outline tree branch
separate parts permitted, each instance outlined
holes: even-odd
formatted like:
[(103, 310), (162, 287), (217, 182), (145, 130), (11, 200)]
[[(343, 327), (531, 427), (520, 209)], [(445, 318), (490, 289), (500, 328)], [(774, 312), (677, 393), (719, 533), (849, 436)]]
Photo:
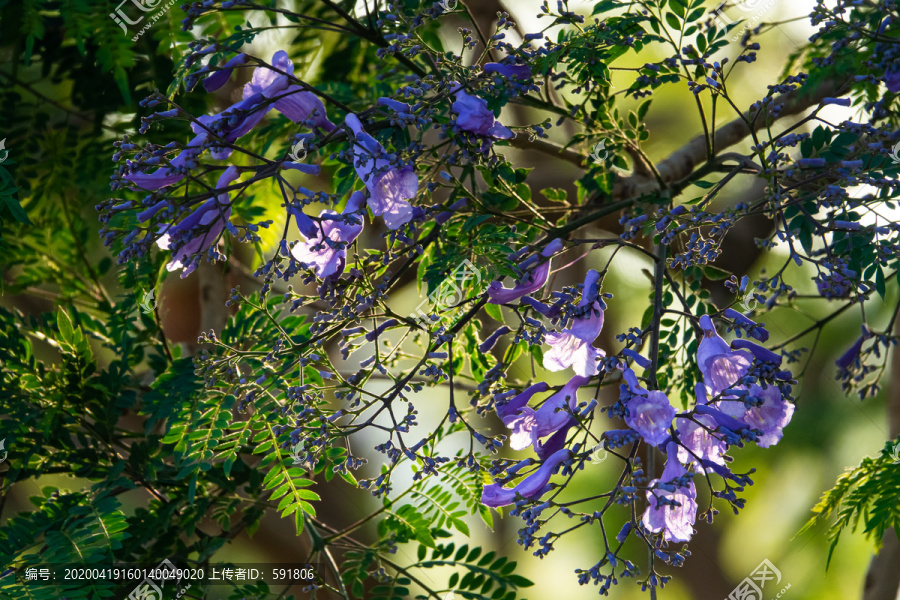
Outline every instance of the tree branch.
[[(656, 166), (656, 170), (663, 182), (670, 184), (687, 178), (697, 166), (708, 161), (706, 135), (698, 135)], [(775, 102), (783, 106), (777, 118), (782, 118), (800, 113), (809, 108), (819, 104), (825, 97), (836, 97), (843, 94), (844, 83), (833, 80), (826, 80), (813, 89), (801, 88), (791, 93), (780, 96)], [(758, 111), (748, 112), (717, 129), (714, 135), (714, 147), (720, 152), (740, 142), (750, 134), (759, 130), (770, 124)], [(614, 181), (612, 196), (614, 200), (633, 199), (659, 191), (659, 185), (655, 178), (636, 172), (630, 176)]]

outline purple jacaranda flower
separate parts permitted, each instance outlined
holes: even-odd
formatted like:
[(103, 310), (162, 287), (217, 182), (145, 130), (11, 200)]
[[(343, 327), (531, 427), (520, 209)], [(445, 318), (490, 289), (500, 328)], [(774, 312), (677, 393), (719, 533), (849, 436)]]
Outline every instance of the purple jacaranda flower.
[(487, 353), (492, 349), (501, 336), (508, 334), (511, 331), (509, 327), (504, 325), (495, 330), (485, 341), (480, 344), (478, 348), (480, 353)]
[(496, 411), (501, 420), (514, 416), (522, 408), (527, 405), (533, 395), (537, 393), (546, 391), (549, 387), (546, 382), (539, 382), (530, 386), (516, 396), (508, 402), (497, 406)]
[(497, 73), (505, 77), (509, 78), (528, 79), (532, 77), (532, 73), (530, 67), (526, 65), (518, 65), (495, 63), (487, 63), (483, 66), (483, 70), (487, 73)]
[(782, 364), (783, 357), (749, 340), (743, 339), (737, 339), (732, 342), (731, 347), (735, 350), (748, 351), (757, 361), (771, 363), (778, 365)]
[(836, 360), (836, 364), (840, 370), (847, 370), (850, 366), (859, 361), (862, 346), (866, 338), (864, 334), (858, 338), (854, 343), (840, 358)]
[[(693, 525), (696, 519), (697, 508), (695, 484), (691, 481), (685, 485), (677, 486), (673, 492), (663, 489), (647, 490), (647, 499), (650, 506), (644, 512), (641, 523), (650, 531), (656, 533), (662, 531), (664, 539), (669, 542), (688, 542), (693, 534)], [(676, 444), (670, 442), (667, 446), (667, 462), (660, 479), (654, 479), (651, 484), (661, 483), (666, 484), (673, 480), (684, 476), (687, 472), (678, 459)], [(667, 504), (659, 505), (660, 498), (678, 503), (679, 507)]]
[(184, 178), (186, 174), (185, 165), (188, 159), (196, 158), (201, 152), (200, 147), (208, 140), (208, 134), (204, 132), (194, 137), (176, 157), (170, 161), (170, 166), (164, 166), (149, 174), (137, 172), (123, 176), (139, 189), (154, 191), (173, 184)]
[(655, 446), (663, 442), (669, 435), (668, 431), (676, 412), (665, 393), (658, 391), (649, 391), (644, 394), (632, 396), (626, 403), (627, 413), (625, 420), (629, 427), (637, 431), (648, 444)]
[[(335, 216), (339, 213), (329, 210), (324, 210), (320, 215), (320, 227), (316, 227), (316, 236), (310, 238), (306, 237), (291, 248), (291, 253), (297, 261), (315, 269), (316, 275), (323, 279), (341, 275), (345, 266), (347, 246), (360, 235), (363, 229), (362, 217), (357, 217), (358, 223), (354, 224), (336, 220), (328, 220), (327, 216)], [(364, 194), (359, 191), (353, 193), (349, 199), (345, 208), (341, 214), (346, 215), (358, 212), (363, 209), (365, 201)], [(329, 244), (326, 239), (332, 241), (334, 245)], [(298, 227), (301, 227), (298, 219)]]
[(641, 386), (634, 372), (629, 368), (623, 368), (622, 372), (625, 383), (620, 386), (620, 398), (625, 404), (627, 411), (625, 418), (626, 423), (639, 434), (648, 443), (655, 446), (666, 440), (668, 436), (668, 430), (676, 413), (665, 394), (659, 391), (649, 391)]
[[(226, 227), (231, 215), (231, 205), (228, 193), (222, 193), (208, 200), (177, 224), (162, 227), (162, 236), (156, 241), (160, 248), (174, 251), (172, 258), (166, 267), (168, 271), (183, 269), (181, 276), (183, 278), (190, 274), (197, 266), (197, 258), (217, 241), (220, 235)], [(239, 170), (232, 165), (224, 171), (217, 182), (216, 188), (227, 187), (239, 177)]]
[(704, 332), (704, 336), (699, 345), (697, 356), (698, 365), (711, 396), (717, 396), (737, 383), (747, 372), (752, 362), (752, 355), (744, 350), (733, 350), (716, 331), (711, 319), (708, 315), (703, 315), (700, 319), (700, 327)]
[(728, 447), (727, 443), (713, 432), (717, 426), (715, 419), (706, 415), (696, 415), (693, 420), (682, 418), (675, 419), (679, 438), (684, 447), (679, 447), (679, 460), (688, 463), (694, 463), (696, 468), (700, 473), (705, 471), (700, 461), (708, 461), (721, 465), (726, 464), (723, 457)]
[(813, 279), (816, 283), (819, 294), (825, 298), (843, 298), (848, 296), (854, 287), (853, 281), (839, 272), (832, 272), (830, 273), (820, 273)]
[(745, 423), (751, 428), (761, 430), (762, 434), (756, 441), (757, 445), (763, 448), (769, 447), (778, 443), (782, 437), (784, 428), (789, 424), (795, 409), (793, 404), (784, 400), (780, 391), (776, 386), (770, 385), (764, 389), (756, 384), (752, 384), (749, 389), (751, 396), (762, 398), (764, 401), (761, 405), (749, 407), (739, 419)]
[(279, 50), (273, 56), (271, 64), (278, 71), (264, 67), (260, 67), (255, 70), (251, 81), (244, 86), (243, 95), (245, 100), (258, 94), (267, 99), (276, 98), (273, 108), (283, 114), (295, 123), (305, 121), (314, 113), (313, 124), (327, 131), (335, 130), (335, 125), (328, 120), (325, 108), (320, 99), (313, 93), (297, 85), (292, 85), (290, 76), (294, 71), (294, 66), (285, 51)]
[[(783, 357), (747, 340), (735, 340), (732, 345), (740, 349), (732, 350), (716, 332), (711, 320), (706, 314), (699, 320), (705, 336), (698, 349), (698, 363), (711, 396), (722, 396), (722, 400), (713, 403), (714, 407), (750, 428), (761, 430), (762, 434), (756, 441), (761, 448), (777, 444), (782, 436), (782, 430), (791, 420), (795, 407), (784, 399), (778, 386), (770, 385), (764, 389), (756, 383), (749, 385), (735, 385), (747, 372), (754, 357), (760, 360), (780, 364)], [(763, 403), (758, 406), (747, 407), (741, 398), (748, 397), (763, 398)], [(734, 430), (734, 426), (725, 425)]]
[[(334, 129), (333, 125), (327, 120), (324, 107), (319, 99), (313, 93), (302, 91), (300, 86), (290, 86), (290, 77), (293, 73), (295, 67), (285, 51), (279, 50), (273, 56), (271, 63), (272, 68), (263, 66), (255, 68), (250, 82), (243, 87), (243, 99), (214, 116), (205, 115), (198, 118), (200, 125), (192, 123), (192, 129), (198, 134), (208, 129), (227, 142), (232, 143), (253, 129), (273, 107), (295, 122), (305, 121), (315, 110), (315, 124), (329, 130)], [(214, 150), (211, 154), (214, 159), (221, 160), (229, 157), (233, 149), (227, 147)], [(270, 102), (275, 97), (275, 103)]]
[(450, 206), (447, 211), (442, 212), (435, 216), (435, 222), (439, 225), (444, 223), (451, 218), (455, 211), (457, 211), (467, 206), (468, 200), (464, 198), (464, 199), (459, 200)]
[(889, 91), (893, 93), (897, 93), (900, 92), (900, 70), (896, 70), (889, 73), (885, 73), (884, 81)]
[(511, 139), (515, 134), (496, 119), (493, 112), (487, 108), (487, 103), (484, 99), (471, 95), (460, 88), (454, 93), (456, 99), (451, 108), (458, 116), (456, 120), (457, 127), (469, 132), (499, 140)]
[(413, 207), (406, 201), (416, 196), (418, 185), (418, 178), (411, 164), (399, 167), (383, 157), (386, 153), (382, 145), (364, 130), (361, 123), (355, 114), (349, 112), (344, 121), (356, 136), (352, 148), (356, 172), (369, 192), (368, 206), (376, 216), (383, 216), (388, 229), (396, 229), (410, 221), (413, 215)]
[[(209, 132), (228, 143), (234, 142), (255, 127), (266, 115), (271, 108), (270, 104), (265, 103), (261, 94), (254, 94), (234, 104), (216, 115), (203, 115), (197, 118), (198, 123), (191, 123), (192, 130), (198, 134)], [(219, 147), (211, 150), (211, 157), (216, 160), (223, 160), (229, 158), (232, 152), (232, 147)]]
[[(703, 414), (696, 414), (693, 420), (686, 418), (676, 418), (676, 428), (679, 441), (682, 445), (678, 449), (678, 460), (684, 463), (692, 463), (699, 472), (706, 472), (700, 462), (705, 460), (721, 465), (726, 464), (723, 457), (728, 447), (727, 443), (719, 436), (714, 433), (718, 424), (712, 416)], [(697, 382), (695, 390), (698, 405), (706, 405), (706, 392), (704, 384)]]
[(241, 53), (229, 60), (218, 70), (208, 77), (203, 82), (203, 86), (207, 92), (212, 92), (217, 90), (223, 86), (229, 79), (235, 67), (245, 64), (248, 58), (245, 54)]
[(312, 124), (329, 132), (335, 129), (335, 125), (327, 118), (326, 110), (320, 98), (310, 91), (304, 91), (300, 86), (292, 85), (278, 93), (278, 98), (274, 104), (274, 108), (295, 123), (306, 121), (312, 115)]
[(511, 489), (504, 488), (497, 483), (484, 486), (481, 500), (484, 505), (494, 508), (511, 504), (515, 501), (517, 493), (525, 498), (538, 498), (543, 494), (553, 472), (559, 464), (571, 457), (571, 452), (567, 449), (562, 449), (547, 458), (537, 470)]
[[(506, 304), (539, 290), (546, 284), (550, 270), (550, 260), (546, 260), (537, 266), (534, 270), (529, 272), (512, 288), (505, 288), (500, 281), (493, 281), (488, 288), (489, 302), (493, 304)], [(542, 257), (548, 258), (563, 249), (563, 244), (561, 240), (555, 239), (547, 245), (541, 253)]]
[[(522, 403), (523, 393), (504, 407), (503, 413), (498, 411), (505, 425), (512, 430), (510, 437), (510, 447), (515, 450), (522, 450), (531, 446), (540, 454), (541, 450), (540, 439), (571, 425), (572, 419), (570, 412), (574, 410), (577, 403), (577, 390), (589, 381), (590, 377), (575, 376), (557, 392), (548, 399), (536, 410)], [(564, 409), (568, 405), (569, 413)]]
[(315, 175), (319, 175), (321, 170), (320, 165), (315, 165), (290, 161), (285, 161), (281, 166), (286, 170), (297, 170), (306, 174)]
[(600, 276), (596, 270), (591, 269), (587, 273), (579, 307), (590, 305), (590, 309), (583, 316), (575, 318), (572, 326), (559, 333), (548, 333), (545, 340), (552, 348), (543, 355), (543, 367), (551, 371), (560, 371), (571, 366), (576, 374), (584, 376), (594, 376), (598, 371), (597, 360), (605, 355), (604, 351), (593, 346), (594, 341), (602, 330), (604, 314), (598, 299), (596, 286)]
[(292, 75), (294, 71), (294, 66), (286, 51), (280, 50), (275, 52), (270, 64), (273, 68), (262, 66), (255, 68), (250, 80), (243, 88), (243, 98), (247, 99), (255, 94), (267, 94), (269, 98), (276, 93), (288, 87), (290, 81), (287, 75)]

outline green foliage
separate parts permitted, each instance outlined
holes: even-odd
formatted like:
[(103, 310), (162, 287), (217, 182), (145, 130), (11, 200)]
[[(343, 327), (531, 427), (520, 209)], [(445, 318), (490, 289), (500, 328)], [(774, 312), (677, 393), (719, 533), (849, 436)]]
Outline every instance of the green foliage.
[(828, 529), (829, 548), (828, 559), (829, 564), (842, 533), (847, 529), (854, 531), (863, 526), (862, 532), (872, 543), (876, 550), (880, 548), (885, 531), (892, 527), (900, 538), (900, 505), (896, 502), (900, 492), (900, 438), (886, 444), (881, 455), (876, 458), (867, 457), (856, 467), (849, 469), (838, 478), (834, 487), (824, 493), (820, 500), (812, 509), (814, 515), (805, 525), (801, 533), (809, 530), (821, 520), (836, 514), (835, 522)]

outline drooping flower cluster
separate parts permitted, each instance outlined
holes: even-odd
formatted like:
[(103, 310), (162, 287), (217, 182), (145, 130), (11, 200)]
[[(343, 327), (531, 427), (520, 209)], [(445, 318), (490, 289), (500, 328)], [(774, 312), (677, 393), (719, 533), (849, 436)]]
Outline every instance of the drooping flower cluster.
[[(603, 435), (609, 448), (618, 447), (639, 439), (664, 451), (667, 459), (663, 473), (645, 485), (647, 505), (639, 522), (646, 531), (659, 534), (667, 542), (686, 542), (690, 540), (697, 515), (697, 495), (693, 474), (717, 474), (735, 486), (714, 494), (737, 501), (734, 493), (750, 482), (746, 476), (733, 474), (727, 467), (725, 456), (730, 446), (753, 440), (762, 448), (777, 444), (795, 409), (789, 400), (791, 375), (779, 369), (782, 357), (746, 339), (738, 338), (730, 346), (716, 331), (709, 316), (705, 315), (698, 320), (703, 336), (698, 347), (696, 363), (703, 380), (695, 390), (697, 402), (689, 411), (679, 413), (663, 391), (646, 389), (631, 368), (620, 364), (623, 381), (620, 387), (620, 401), (609, 413), (623, 419), (629, 430), (609, 430)], [(586, 375), (578, 374), (535, 409), (528, 405), (535, 395), (549, 388), (543, 381), (533, 385), (506, 402), (497, 401), (496, 413), (510, 430), (510, 448), (517, 451), (532, 448), (543, 463), (537, 470), (513, 487), (485, 486), (482, 502), (492, 507), (538, 499), (552, 487), (548, 481), (560, 463), (572, 465), (578, 454), (565, 448), (570, 431), (588, 411), (577, 406), (576, 392), (589, 383), (596, 371)], [(586, 277), (579, 309), (594, 303), (593, 308), (602, 314), (596, 302), (599, 274), (592, 270)], [(647, 368), (650, 362), (628, 349), (622, 354)], [(527, 459), (506, 470), (510, 476), (534, 461)], [(751, 322), (751, 329), (767, 339), (768, 333), (759, 325)], [(597, 316), (591, 310), (582, 317), (586, 323)], [(572, 336), (578, 345), (591, 345), (586, 339)]]

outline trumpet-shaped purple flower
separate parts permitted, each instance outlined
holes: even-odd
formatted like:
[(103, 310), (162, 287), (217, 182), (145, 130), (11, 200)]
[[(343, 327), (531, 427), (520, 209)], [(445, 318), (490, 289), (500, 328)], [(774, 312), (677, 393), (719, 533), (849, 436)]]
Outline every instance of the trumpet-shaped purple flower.
[(186, 165), (187, 161), (200, 155), (202, 145), (207, 141), (208, 135), (205, 131), (195, 136), (177, 156), (170, 161), (170, 166), (164, 166), (157, 169), (152, 173), (134, 172), (123, 177), (141, 189), (153, 191), (176, 183), (185, 177), (187, 172)]
[(750, 387), (750, 395), (764, 399), (760, 406), (753, 406), (746, 409), (740, 419), (752, 428), (761, 430), (762, 434), (757, 440), (757, 445), (764, 448), (777, 444), (783, 436), (783, 428), (789, 424), (795, 408), (793, 404), (784, 400), (779, 389), (771, 385), (764, 389), (753, 383)]
[(344, 121), (356, 136), (353, 144), (354, 164), (357, 173), (369, 192), (368, 206), (376, 216), (383, 216), (386, 224), (390, 229), (397, 229), (412, 219), (414, 209), (408, 201), (416, 195), (418, 188), (418, 178), (412, 165), (398, 166), (393, 164), (385, 157), (386, 153), (382, 145), (364, 130), (361, 123), (355, 114), (349, 112)]
[(604, 314), (597, 296), (597, 284), (600, 274), (592, 268), (586, 275), (582, 296), (579, 307), (591, 306), (583, 316), (575, 318), (572, 327), (565, 329), (560, 333), (549, 333), (546, 337), (546, 341), (552, 348), (543, 356), (543, 366), (550, 371), (560, 371), (571, 366), (577, 375), (592, 376), (598, 373), (597, 360), (605, 355), (604, 351), (593, 346), (594, 341), (601, 331), (604, 320)]
[(669, 436), (668, 431), (676, 412), (665, 393), (658, 391), (650, 391), (643, 394), (635, 395), (627, 402), (626, 406), (628, 411), (625, 420), (629, 427), (637, 431), (648, 444), (655, 446), (663, 442)]
[(866, 333), (864, 329), (864, 334), (857, 339), (854, 343), (836, 362), (837, 367), (842, 370), (846, 370), (860, 361), (860, 357), (862, 346), (866, 339)]
[[(696, 490), (694, 483), (683, 479), (687, 472), (677, 458), (677, 444), (671, 443), (667, 445), (667, 462), (661, 478), (652, 480), (651, 485), (660, 483), (665, 485), (674, 480), (679, 480), (674, 485), (674, 490), (658, 489), (647, 491), (647, 499), (650, 506), (645, 511), (642, 518), (643, 525), (650, 531), (656, 533), (662, 531), (664, 539), (669, 542), (687, 542), (691, 539), (697, 511)], [(661, 499), (665, 499), (665, 503), (660, 503)]]
[[(354, 224), (345, 221), (328, 219), (328, 217), (337, 216), (336, 212), (327, 209), (320, 214), (321, 226), (316, 228), (315, 237), (305, 237), (291, 249), (291, 253), (296, 260), (314, 269), (318, 277), (323, 279), (341, 275), (345, 266), (347, 246), (360, 235), (363, 229), (362, 217), (357, 217), (358, 223)], [(363, 209), (365, 200), (363, 192), (354, 192), (349, 199), (342, 215), (356, 213)], [(298, 215), (298, 226), (303, 230)]]
[[(707, 461), (724, 466), (725, 462), (723, 457), (728, 448), (728, 444), (723, 440), (721, 436), (714, 433), (718, 424), (713, 416), (706, 414), (696, 414), (693, 420), (686, 418), (676, 418), (676, 428), (679, 442), (683, 445), (678, 447), (678, 458), (680, 462), (694, 464), (697, 471), (706, 472), (701, 461)], [(695, 389), (698, 405), (707, 405), (706, 391), (703, 383), (698, 382)]]
[(884, 79), (886, 86), (890, 92), (895, 93), (900, 92), (900, 69), (889, 73), (885, 73)]
[[(747, 373), (754, 357), (776, 364), (781, 362), (780, 356), (747, 340), (736, 340), (734, 344), (740, 350), (734, 350), (717, 334), (710, 318), (705, 315), (699, 321), (705, 337), (699, 345), (697, 360), (711, 396), (722, 396), (722, 400), (713, 404), (723, 412), (752, 428), (761, 430), (763, 434), (756, 442), (761, 447), (768, 447), (778, 443), (782, 436), (782, 431), (792, 418), (794, 405), (783, 399), (781, 392), (776, 386), (770, 385), (764, 389), (759, 384), (736, 385)], [(738, 397), (754, 397), (763, 399), (762, 405), (747, 407), (743, 401), (733, 400)], [(740, 395), (728, 391), (741, 391)]]
[(539, 388), (532, 386), (504, 407), (502, 413), (498, 411), (505, 425), (512, 430), (510, 438), (510, 447), (515, 450), (522, 450), (532, 445), (537, 453), (542, 454), (540, 439), (553, 434), (571, 425), (572, 417), (565, 409), (566, 405), (573, 412), (577, 403), (577, 390), (589, 381), (590, 377), (575, 376), (558, 392), (545, 401), (537, 411), (524, 404)]
[[(198, 134), (209, 132), (228, 143), (232, 143), (247, 133), (263, 119), (271, 108), (271, 104), (266, 104), (261, 94), (254, 94), (234, 104), (216, 115), (203, 115), (197, 118), (199, 124), (195, 123), (191, 125), (193, 131)], [(212, 158), (216, 160), (223, 160), (229, 158), (233, 149), (229, 147), (218, 147), (211, 151)]]
[[(319, 99), (312, 93), (304, 91), (298, 86), (291, 86), (289, 76), (293, 74), (294, 66), (285, 51), (279, 50), (273, 56), (271, 64), (273, 68), (265, 67), (257, 67), (254, 71), (250, 82), (243, 87), (243, 99), (221, 112), (213, 116), (205, 115), (197, 118), (201, 125), (193, 124), (192, 128), (197, 134), (209, 129), (217, 136), (230, 143), (235, 141), (253, 129), (273, 107), (295, 122), (305, 121), (315, 111), (314, 124), (330, 131), (335, 127), (327, 120), (324, 107)], [(231, 148), (225, 147), (213, 150), (211, 154), (214, 159), (220, 160), (230, 157)], [(271, 102), (271, 98), (276, 98), (275, 103)]]
[(244, 100), (259, 94), (266, 99), (276, 98), (272, 107), (283, 114), (295, 123), (306, 121), (312, 114), (312, 124), (328, 131), (335, 129), (335, 125), (328, 120), (325, 108), (319, 97), (297, 85), (291, 85), (289, 76), (294, 73), (294, 66), (285, 51), (277, 51), (273, 57), (271, 65), (283, 73), (264, 67), (260, 67), (255, 70), (251, 82), (246, 85), (243, 92)]
[(301, 87), (294, 85), (288, 87), (279, 94), (279, 98), (274, 102), (274, 108), (292, 121), (298, 123), (310, 120), (313, 125), (327, 131), (335, 130), (335, 125), (327, 118), (326, 110), (321, 100), (312, 92), (304, 91)]
[(570, 458), (571, 452), (567, 449), (563, 449), (556, 452), (546, 459), (542, 465), (537, 470), (511, 489), (507, 489), (496, 483), (484, 486), (481, 500), (484, 505), (494, 508), (511, 504), (515, 501), (517, 493), (525, 498), (539, 498), (546, 490), (552, 473), (560, 463)]
[(698, 471), (705, 472), (702, 461), (707, 461), (724, 466), (725, 462), (723, 457), (728, 447), (727, 443), (714, 433), (717, 423), (713, 417), (703, 414), (694, 416), (694, 421), (684, 418), (675, 419), (679, 440), (685, 447), (679, 447), (678, 459), (686, 463), (693, 463)]
[(663, 392), (657, 391), (649, 391), (642, 387), (633, 371), (629, 368), (624, 368), (622, 372), (625, 383), (620, 386), (620, 398), (626, 407), (625, 422), (643, 438), (647, 443), (655, 446), (663, 442), (669, 436), (668, 431), (676, 412)]
[(698, 365), (711, 396), (717, 396), (737, 383), (747, 372), (752, 362), (752, 355), (745, 350), (734, 351), (717, 332), (709, 316), (704, 314), (700, 319), (700, 325), (705, 334), (699, 345), (697, 357)]
[[(529, 272), (512, 288), (505, 288), (500, 281), (493, 281), (488, 288), (489, 302), (493, 304), (505, 304), (521, 298), (540, 289), (546, 284), (550, 270), (550, 259), (537, 266), (534, 270)], [(550, 257), (564, 248), (561, 240), (555, 238), (541, 253), (542, 257)]]
[(223, 65), (221, 69), (208, 76), (203, 82), (203, 86), (207, 92), (212, 92), (217, 90), (223, 86), (229, 79), (235, 67), (246, 64), (248, 58), (246, 54), (241, 53), (230, 59)]
[[(160, 248), (174, 251), (171, 261), (167, 265), (168, 272), (183, 268), (182, 279), (190, 274), (196, 267), (201, 254), (215, 243), (228, 224), (231, 213), (231, 205), (228, 193), (221, 193), (205, 202), (192, 213), (175, 225), (164, 227), (163, 232), (157, 243)], [(217, 188), (226, 187), (238, 178), (239, 170), (233, 166), (224, 171), (217, 182)]]
[(494, 139), (503, 140), (512, 138), (515, 134), (496, 119), (493, 112), (487, 108), (487, 102), (483, 99), (469, 94), (460, 88), (454, 94), (456, 99), (452, 106), (452, 110), (457, 113), (456, 126), (466, 131)]
[(519, 65), (495, 63), (493, 62), (484, 64), (483, 69), (485, 73), (496, 73), (504, 77), (509, 78), (528, 79), (532, 77), (532, 73), (530, 67), (526, 65)]

